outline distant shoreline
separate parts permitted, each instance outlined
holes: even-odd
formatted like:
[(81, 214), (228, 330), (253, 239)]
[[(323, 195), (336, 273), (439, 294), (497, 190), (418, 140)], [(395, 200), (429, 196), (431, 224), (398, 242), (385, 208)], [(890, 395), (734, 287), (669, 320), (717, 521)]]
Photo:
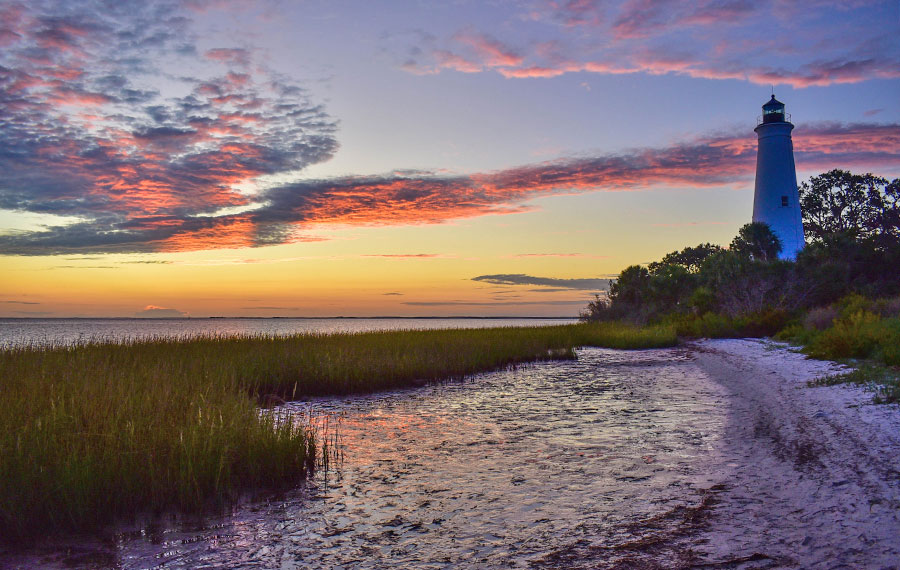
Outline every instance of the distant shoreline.
[(299, 316), (210, 316), (206, 317), (0, 317), (0, 320), (145, 320), (150, 321), (173, 320), (177, 321), (192, 320), (223, 319), (284, 319), (325, 320), (350, 319), (365, 320), (451, 320), (455, 319), (478, 320), (568, 320), (577, 321), (579, 317), (567, 316), (371, 316), (321, 316), (317, 317)]

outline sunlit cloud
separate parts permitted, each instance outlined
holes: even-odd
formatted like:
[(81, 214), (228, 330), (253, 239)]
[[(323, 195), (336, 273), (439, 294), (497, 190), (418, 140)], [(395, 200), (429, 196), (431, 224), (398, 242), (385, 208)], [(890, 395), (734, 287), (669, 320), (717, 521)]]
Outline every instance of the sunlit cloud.
[[(168, 252), (202, 249), (230, 249), (326, 239), (314, 232), (332, 227), (436, 224), (475, 216), (516, 214), (537, 208), (528, 201), (541, 197), (591, 192), (638, 191), (659, 187), (694, 188), (752, 184), (756, 157), (756, 136), (741, 134), (700, 137), (667, 147), (625, 150), (619, 153), (558, 159), (499, 171), (464, 175), (442, 175), (431, 172), (398, 171), (382, 176), (358, 176), (298, 181), (260, 190), (254, 209), (238, 214), (198, 214), (193, 207), (158, 215), (156, 205), (149, 205), (151, 212), (143, 212), (141, 203), (133, 203), (125, 215), (117, 201), (105, 197), (105, 188), (88, 185), (71, 187), (69, 199), (62, 201), (68, 214), (77, 214), (88, 221), (34, 231), (0, 235), (0, 253), (31, 255), (113, 252)], [(821, 171), (837, 167), (873, 169), (900, 165), (900, 124), (819, 124), (799, 126), (794, 132), (795, 159), (800, 170)], [(21, 208), (43, 209), (47, 204), (44, 190), (7, 183), (4, 199), (17, 199)], [(203, 208), (201, 199), (196, 197), (198, 210)], [(422, 257), (436, 254), (411, 254)]]
[(628, 0), (613, 3), (587, 0), (549, 1), (531, 6), (523, 18), (543, 27), (541, 39), (521, 45), (468, 28), (441, 41), (431, 38), (407, 52), (401, 69), (422, 74), (451, 70), (471, 73), (492, 71), (509, 78), (550, 78), (569, 73), (684, 75), (695, 78), (748, 81), (759, 84), (787, 84), (798, 88), (900, 77), (900, 46), (894, 21), (880, 16), (882, 10), (897, 11), (888, 1), (862, 1), (871, 9), (863, 10), (851, 3), (793, 3), (781, 1), (707, 0), (696, 2), (661, 2), (653, 0)]
[[(51, 230), (40, 235), (48, 252), (73, 251), (171, 251), (252, 246), (285, 241), (284, 227), (251, 228), (254, 221), (238, 214), (219, 216), (223, 210), (248, 211), (257, 206), (239, 188), (255, 178), (299, 169), (330, 158), (337, 147), (334, 121), (298, 86), (251, 63), (251, 53), (243, 49), (215, 48), (198, 57), (191, 32), (190, 15), (176, 3), (36, 2), (3, 5), (0, 21), (5, 45), (0, 54), (0, 169), (0, 208), (29, 213), (78, 216), (84, 221)], [(202, 75), (176, 77), (156, 61), (180, 68), (203, 69)]]

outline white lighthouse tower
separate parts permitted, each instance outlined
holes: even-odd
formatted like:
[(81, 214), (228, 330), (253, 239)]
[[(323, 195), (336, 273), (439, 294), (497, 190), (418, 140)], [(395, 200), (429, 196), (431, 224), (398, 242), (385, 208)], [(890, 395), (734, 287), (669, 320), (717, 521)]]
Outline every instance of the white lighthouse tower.
[(763, 105), (763, 115), (754, 131), (758, 134), (758, 150), (753, 213), (752, 222), (765, 222), (782, 243), (782, 250), (778, 256), (782, 259), (794, 260), (797, 254), (804, 246), (804, 237), (792, 145), (791, 132), (794, 127), (785, 111), (785, 105), (776, 100), (773, 93), (770, 101)]

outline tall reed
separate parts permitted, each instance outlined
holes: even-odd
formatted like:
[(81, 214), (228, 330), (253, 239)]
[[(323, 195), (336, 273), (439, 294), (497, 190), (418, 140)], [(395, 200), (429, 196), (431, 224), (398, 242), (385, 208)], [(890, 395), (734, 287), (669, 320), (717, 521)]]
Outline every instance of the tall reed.
[(677, 341), (672, 328), (638, 329), (607, 323), (544, 327), (382, 332), (326, 335), (215, 337), (164, 339), (49, 347), (21, 347), (0, 351), (0, 536), (12, 541), (45, 530), (92, 527), (136, 514), (177, 510), (193, 512), (232, 501), (241, 490), (292, 484), (310, 472), (323, 448), (314, 431), (278, 409), (260, 411), (260, 401), (379, 390), (455, 378), (527, 362), (558, 358), (574, 358), (574, 347), (588, 345), (622, 348), (647, 348), (673, 345)]

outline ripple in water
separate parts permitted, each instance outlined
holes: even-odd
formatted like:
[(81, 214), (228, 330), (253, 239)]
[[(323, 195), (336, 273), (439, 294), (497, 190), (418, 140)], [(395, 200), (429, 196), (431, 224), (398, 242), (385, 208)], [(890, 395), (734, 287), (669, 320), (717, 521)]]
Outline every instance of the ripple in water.
[[(725, 411), (719, 404), (721, 393), (680, 349), (629, 352), (584, 348), (576, 361), (553, 362), (482, 375), (469, 381), (366, 396), (287, 404), (294, 409), (339, 415), (344, 460), (336, 469), (277, 501), (244, 505), (228, 516), (207, 520), (203, 525), (179, 525), (117, 537), (115, 545), (104, 548), (108, 561), (128, 567), (200, 568), (205, 567), (411, 568), (552, 566), (562, 553), (595, 551), (635, 539), (635, 524), (698, 502), (705, 477), (702, 467), (722, 433)], [(42, 561), (79, 565), (78, 559), (44, 556)], [(81, 562), (97, 567), (97, 555)]]

